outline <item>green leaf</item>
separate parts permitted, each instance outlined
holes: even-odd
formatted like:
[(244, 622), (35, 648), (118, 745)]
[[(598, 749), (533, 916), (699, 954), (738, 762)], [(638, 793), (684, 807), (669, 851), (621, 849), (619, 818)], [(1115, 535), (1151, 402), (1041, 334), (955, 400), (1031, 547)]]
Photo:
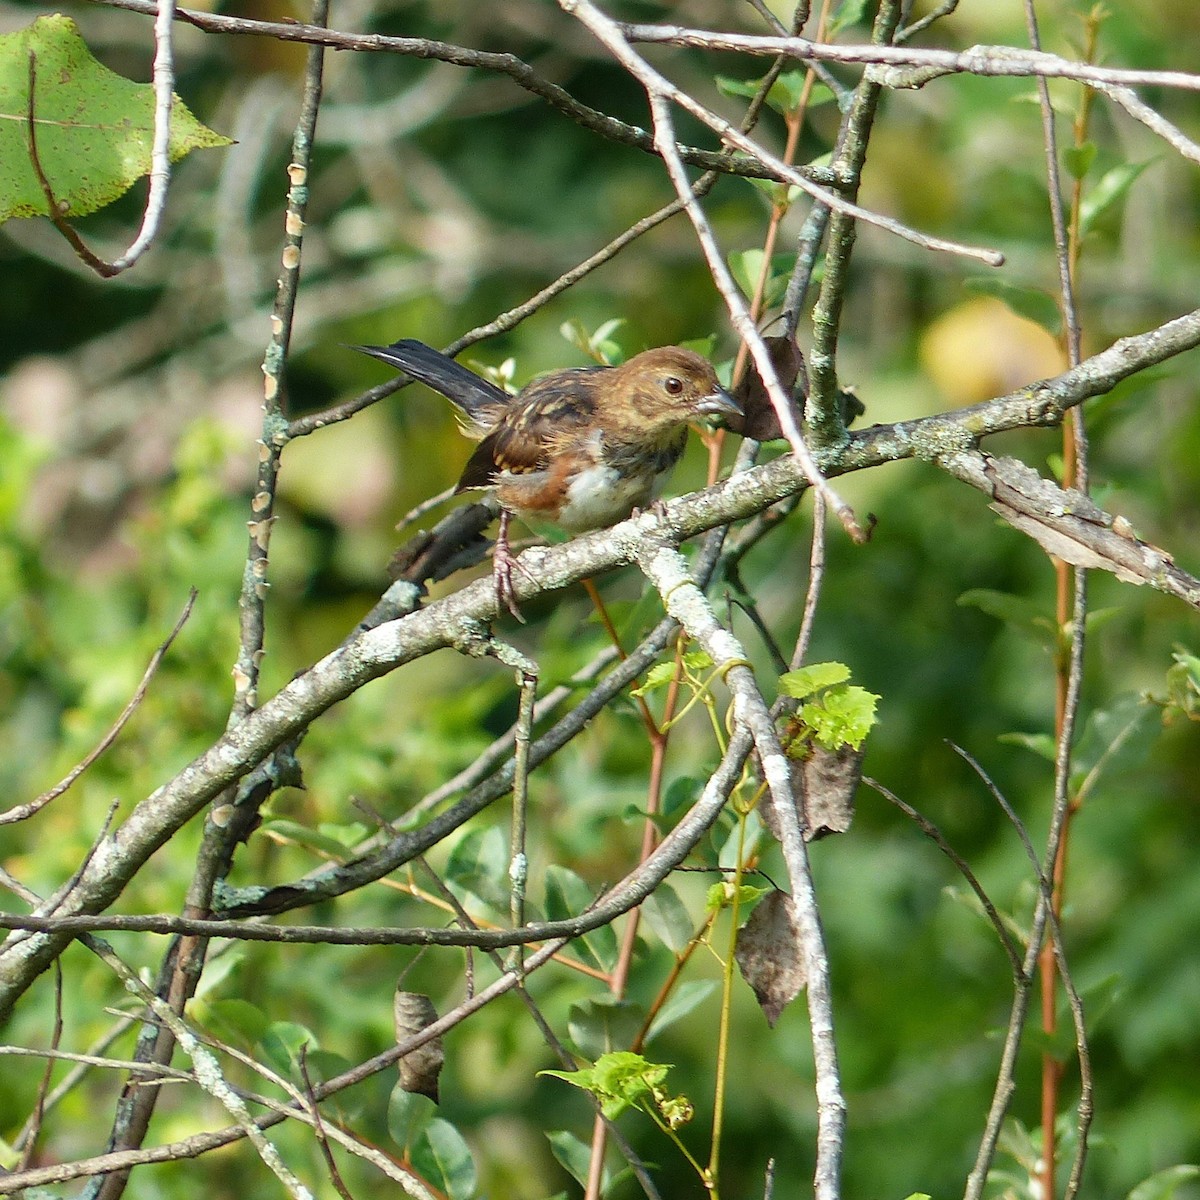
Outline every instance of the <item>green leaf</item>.
[[(581, 1186), (586, 1187), (592, 1158), (591, 1146), (567, 1130), (557, 1130), (546, 1133), (553, 1155), (559, 1163)], [(607, 1194), (606, 1180), (608, 1172), (606, 1170), (601, 1189), (602, 1194)], [(560, 1077), (565, 1077), (562, 1073), (558, 1073)]]
[(410, 1149), (437, 1113), (437, 1104), (429, 1097), (419, 1093), (407, 1091), (398, 1082), (390, 1094), (387, 1111), (387, 1126), (389, 1134), (396, 1145), (404, 1150)]
[(1123, 999), (1127, 991), (1127, 981), (1124, 975), (1119, 972), (1114, 972), (1099, 979), (1080, 989), (1087, 1016), (1089, 1038), (1099, 1029), (1109, 1012), (1113, 1010), (1118, 1000)]
[(834, 40), (839, 33), (852, 26), (865, 23), (868, 6), (867, 0), (843, 0), (830, 24), (828, 35), (828, 40)]
[(1085, 632), (1090, 635), (1101, 629), (1125, 611), (1122, 606), (1112, 606), (1093, 610), (1087, 613), (1085, 619)]
[(673, 661), (656, 663), (647, 671), (642, 684), (631, 690), (631, 694), (636, 697), (641, 697), (667, 686), (673, 678), (675, 673), (675, 665)]
[(705, 999), (714, 992), (717, 986), (715, 980), (690, 980), (677, 985), (654, 1018), (647, 1033), (646, 1042), (650, 1043), (672, 1025), (683, 1019), (701, 1005)]
[(798, 715), (801, 721), (812, 730), (817, 741), (828, 749), (835, 750), (844, 745), (859, 749), (874, 723), (876, 707), (879, 697), (854, 684), (841, 689), (833, 689), (819, 702), (811, 702), (803, 705)]
[(962, 607), (974, 607), (1032, 636), (1038, 643), (1051, 650), (1057, 646), (1057, 628), (1055, 622), (1044, 615), (1044, 606), (1027, 598), (991, 589), (973, 589), (963, 593), (958, 597), (957, 604)]
[(572, 1005), (568, 1015), (568, 1031), (574, 1044), (584, 1057), (597, 1060), (607, 1054), (629, 1044), (641, 1029), (645, 1016), (642, 1006), (632, 1001), (609, 998), (587, 999)]
[(446, 869), (446, 882), (464, 897), (474, 897), (494, 909), (507, 910), (509, 900), (508, 881), (508, 848), (505, 838), (497, 826), (486, 829), (474, 829), (465, 834), (455, 846), (449, 858)]
[(544, 1070), (538, 1074), (559, 1078), (594, 1095), (599, 1102), (603, 1113), (611, 1121), (630, 1108), (653, 1102), (655, 1089), (660, 1088), (670, 1067), (665, 1065), (651, 1064), (640, 1055), (632, 1052), (620, 1051), (601, 1056), (593, 1067), (570, 1072), (555, 1070)]
[(1052, 763), (1056, 761), (1056, 741), (1050, 734), (1034, 734), (1014, 732), (999, 735), (998, 740), (1001, 744), (1020, 746), (1043, 758)]
[[(706, 911), (718, 911), (732, 905), (734, 898), (732, 884), (722, 881), (710, 886), (706, 896)], [(737, 897), (739, 908), (745, 909), (773, 889), (743, 884), (738, 888)]]
[(667, 817), (691, 806), (705, 786), (706, 778), (691, 776), (680, 776), (669, 784), (664, 795), (661, 807), (662, 816)]
[(1126, 163), (1110, 169), (1099, 180), (1084, 196), (1080, 206), (1080, 230), (1082, 235), (1089, 233), (1102, 217), (1122, 201), (1140, 174), (1155, 160), (1150, 159), (1139, 163)]
[(1095, 142), (1087, 141), (1081, 145), (1068, 147), (1063, 150), (1062, 155), (1063, 164), (1072, 177), (1078, 180), (1085, 178), (1096, 160), (1097, 148)]
[(1158, 736), (1157, 724), (1149, 720), (1150, 710), (1139, 694), (1125, 693), (1113, 698), (1108, 705), (1089, 714), (1073, 754), (1071, 784), (1073, 789), (1080, 787), (1086, 776), (1098, 767), (1104, 775), (1120, 773), (1127, 775), (1145, 762)]
[(731, 96), (754, 97), (758, 92), (762, 81), (761, 77), (748, 80), (738, 80), (731, 77), (718, 75), (714, 77), (714, 81), (719, 91), (723, 94)]
[[(12, 217), (48, 216), (49, 208), (33, 166), (28, 140), (30, 61), (35, 71), (33, 101), (38, 157), (63, 216), (76, 217), (91, 213), (117, 199), (151, 169), (154, 99), (152, 85), (133, 82), (109, 70), (91, 55), (73, 20), (61, 15), (40, 17), (25, 29), (0, 37), (0, 222)], [(194, 149), (228, 146), (232, 141), (200, 124), (176, 97), (170, 121), (170, 157), (174, 162)]]
[[(780, 73), (768, 91), (766, 101), (769, 106), (785, 116), (796, 112), (799, 107), (807, 71), (804, 67)], [(740, 80), (718, 75), (715, 79), (716, 86), (724, 95), (754, 97), (760, 92), (765, 76), (748, 80)], [(833, 92), (824, 84), (816, 83), (810, 90), (808, 105), (811, 109), (835, 100)]]
[(269, 1063), (278, 1073), (289, 1076), (295, 1074), (300, 1052), (303, 1047), (315, 1048), (318, 1044), (317, 1038), (310, 1030), (300, 1024), (282, 1021), (271, 1024), (261, 1041), (262, 1050)]
[(595, 898), (592, 890), (578, 874), (558, 864), (551, 864), (546, 868), (545, 885), (545, 911), (548, 920), (562, 920), (579, 914), (589, 907)]
[(477, 1180), (475, 1166), (467, 1144), (456, 1128), (443, 1118), (433, 1118), (412, 1148), (412, 1162), (424, 1178), (445, 1192), (454, 1200), (468, 1200), (475, 1195)]
[[(967, 909), (978, 917), (991, 932), (992, 926), (991, 919), (985, 910), (981, 901), (974, 891), (967, 886), (948, 885), (941, 890), (943, 896)], [(1013, 915), (1001, 909), (996, 909), (1001, 922), (1011, 935), (1016, 943), (1022, 946), (1027, 943), (1027, 932)]]
[(762, 193), (773, 207), (778, 207), (786, 211), (804, 192), (798, 186), (774, 180), (745, 177), (745, 182)]
[(765, 842), (774, 843), (774, 839), (767, 836), (757, 807), (742, 819), (745, 823), (744, 831), (739, 834), (740, 820), (734, 820), (724, 841), (719, 845), (717, 863), (725, 871), (735, 871), (740, 861), (743, 865), (750, 858), (755, 857), (763, 847)]
[[(577, 874), (558, 864), (551, 864), (546, 868), (545, 887), (545, 903), (547, 919), (560, 920), (579, 915), (592, 905), (595, 898), (593, 889)], [(606, 972), (614, 968), (619, 952), (617, 936), (611, 925), (603, 925), (571, 943), (575, 950), (584, 960)]]
[(850, 669), (844, 664), (837, 662), (827, 662), (812, 665), (781, 675), (779, 679), (779, 689), (783, 694), (799, 699), (804, 699), (823, 689), (842, 683), (850, 677)]
[(1137, 1185), (1129, 1194), (1128, 1200), (1171, 1200), (1180, 1186), (1200, 1177), (1200, 1166), (1192, 1164), (1178, 1164), (1155, 1173)]
[(242, 1046), (258, 1044), (262, 1041), (270, 1025), (266, 1014), (261, 1008), (247, 1001), (236, 998), (212, 999), (199, 997), (188, 1003), (187, 1010), (189, 1016), (221, 1041)]
[(679, 954), (690, 942), (694, 932), (694, 922), (676, 892), (667, 884), (662, 884), (642, 903), (641, 912), (652, 932), (674, 953)]
[[(743, 251), (730, 253), (728, 257), (730, 268), (736, 281), (748, 299), (753, 298), (764, 268), (765, 256), (761, 249), (754, 248)], [(795, 261), (795, 255), (781, 254), (772, 257), (768, 268), (763, 293), (763, 306), (772, 307), (781, 300), (786, 290), (791, 269)]]
[(625, 323), (625, 318), (613, 318), (603, 322), (594, 332), (589, 333), (583, 323), (576, 317), (560, 325), (560, 334), (570, 343), (582, 351), (589, 357), (606, 364), (613, 365), (620, 363), (625, 357), (623, 349), (611, 336)]
[(346, 857), (347, 845), (342, 841), (287, 818), (273, 818), (263, 823), (263, 830), (274, 833), (280, 837), (294, 844), (340, 860)]
[(964, 288), (969, 292), (991, 296), (999, 300), (1017, 315), (1035, 323), (1057, 338), (1062, 331), (1062, 315), (1057, 299), (1050, 293), (1037, 289), (1018, 286), (994, 277), (974, 277), (964, 281)]

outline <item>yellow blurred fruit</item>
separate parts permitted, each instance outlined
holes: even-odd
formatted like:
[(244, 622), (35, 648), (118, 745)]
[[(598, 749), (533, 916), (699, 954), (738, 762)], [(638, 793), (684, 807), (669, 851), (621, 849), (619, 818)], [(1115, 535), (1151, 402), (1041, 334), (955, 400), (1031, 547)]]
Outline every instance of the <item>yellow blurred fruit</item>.
[(919, 341), (920, 364), (950, 406), (974, 403), (1015, 390), (1034, 381), (1056, 375), (1066, 368), (1065, 354), (1056, 339), (1041, 326), (1017, 314), (994, 297), (976, 297), (956, 306), (932, 323)]

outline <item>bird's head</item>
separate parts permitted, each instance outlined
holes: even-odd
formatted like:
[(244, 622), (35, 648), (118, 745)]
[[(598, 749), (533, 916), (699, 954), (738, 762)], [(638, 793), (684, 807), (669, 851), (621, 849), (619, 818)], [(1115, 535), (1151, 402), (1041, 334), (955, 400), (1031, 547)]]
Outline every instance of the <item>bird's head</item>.
[(639, 425), (648, 434), (676, 429), (694, 420), (742, 412), (737, 402), (721, 387), (711, 364), (699, 354), (681, 347), (669, 346), (644, 351), (606, 373), (605, 388), (609, 403), (620, 410), (619, 416), (632, 425)]

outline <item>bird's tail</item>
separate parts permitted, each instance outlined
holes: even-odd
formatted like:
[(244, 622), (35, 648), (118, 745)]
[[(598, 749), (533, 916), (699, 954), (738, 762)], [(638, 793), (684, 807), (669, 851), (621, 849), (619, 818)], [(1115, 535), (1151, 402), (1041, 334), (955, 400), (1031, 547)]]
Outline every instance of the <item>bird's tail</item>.
[(388, 346), (357, 346), (353, 348), (387, 363), (441, 394), (462, 410), (471, 421), (488, 420), (486, 415), (506, 406), (512, 400), (509, 394), (434, 348), (414, 339), (402, 339)]

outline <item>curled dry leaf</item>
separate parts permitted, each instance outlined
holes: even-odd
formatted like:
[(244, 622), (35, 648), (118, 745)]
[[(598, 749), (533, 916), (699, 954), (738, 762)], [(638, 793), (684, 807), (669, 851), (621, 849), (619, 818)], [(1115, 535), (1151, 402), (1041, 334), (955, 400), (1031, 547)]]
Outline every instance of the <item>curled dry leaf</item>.
[[(755, 364), (751, 359), (743, 378), (734, 390), (734, 395), (742, 410), (742, 414), (731, 414), (723, 418), (723, 425), (744, 437), (763, 442), (784, 438), (780, 421)], [(803, 355), (794, 338), (788, 335), (763, 338), (780, 383), (790, 400), (791, 412), (798, 428), (804, 421), (804, 406), (808, 391), (808, 380)], [(844, 389), (839, 392), (843, 423), (848, 426), (865, 412), (865, 407), (852, 390)]]
[(794, 902), (783, 892), (773, 891), (762, 899), (738, 933), (735, 958), (743, 977), (753, 990), (769, 1024), (773, 1027), (784, 1007), (804, 989), (807, 979), (801, 932)]
[(798, 790), (802, 798), (804, 817), (802, 826), (806, 840), (813, 841), (834, 833), (844, 833), (849, 829), (854, 813), (854, 797), (861, 779), (863, 751), (847, 744), (832, 750), (814, 742), (804, 760), (793, 764), (793, 779), (798, 771), (802, 776), (802, 788)]
[[(443, 1040), (437, 1036), (398, 1060), (400, 1086), (406, 1091), (425, 1095), (436, 1102), (438, 1098), (438, 1080), (444, 1061)], [(404, 991), (397, 989), (394, 1001), (394, 1017), (397, 1042), (402, 1044), (437, 1020), (438, 1015), (430, 998), (423, 994)]]
[[(727, 428), (745, 437), (758, 441), (770, 441), (784, 437), (779, 419), (755, 364), (751, 359), (743, 377), (733, 393), (742, 410), (741, 414), (731, 414), (723, 420)], [(793, 337), (765, 337), (764, 341), (780, 383), (791, 399), (792, 412), (798, 427), (803, 421), (803, 404), (807, 391), (807, 377), (802, 354)]]
[[(848, 832), (853, 819), (855, 795), (861, 781), (863, 750), (844, 744), (836, 749), (829, 749), (815, 742), (806, 747), (803, 757), (790, 759), (792, 791), (798, 802), (801, 827), (806, 841), (815, 841), (832, 834)], [(760, 802), (759, 813), (769, 832), (779, 841), (780, 835), (774, 807), (776, 800), (769, 791)]]

